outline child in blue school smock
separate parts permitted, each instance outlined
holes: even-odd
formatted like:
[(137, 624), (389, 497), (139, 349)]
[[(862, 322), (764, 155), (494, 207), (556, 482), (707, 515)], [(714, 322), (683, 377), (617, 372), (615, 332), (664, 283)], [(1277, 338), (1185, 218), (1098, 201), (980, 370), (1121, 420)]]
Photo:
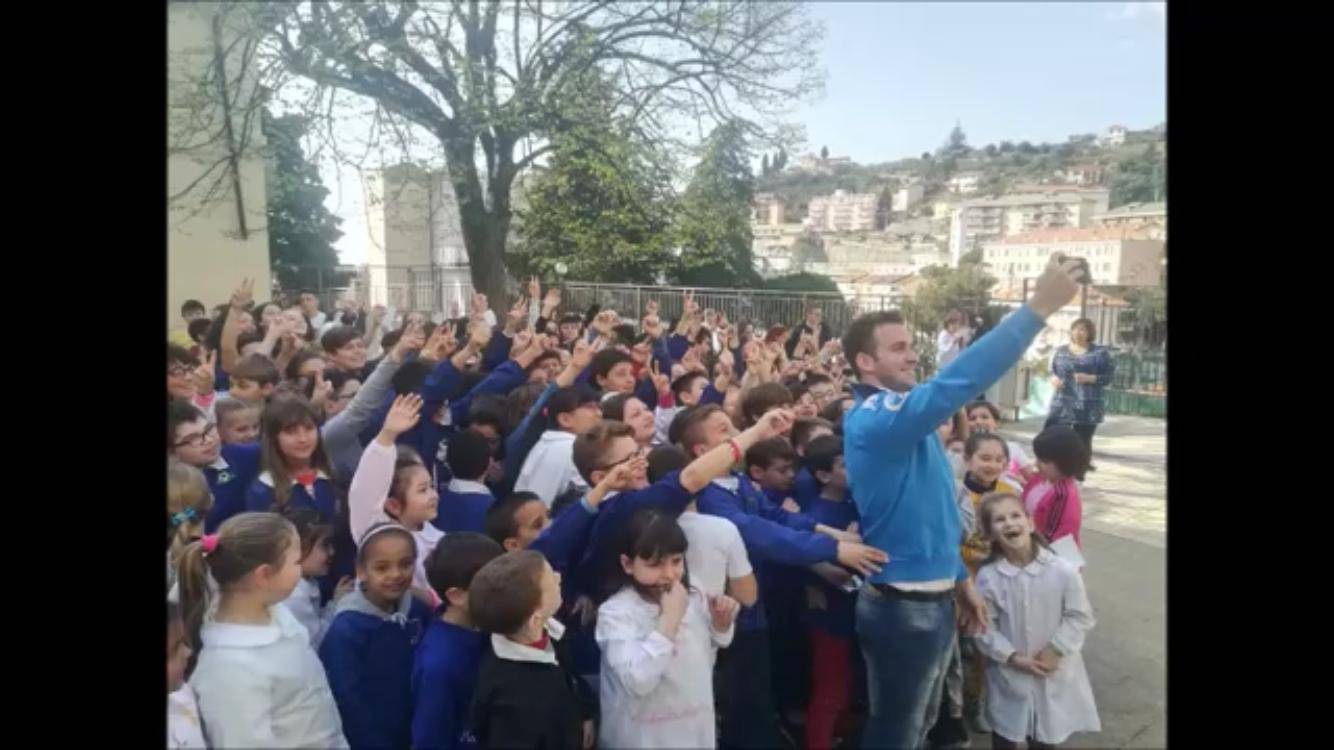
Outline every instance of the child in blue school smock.
[(356, 587), (337, 602), (335, 616), (318, 650), (339, 711), (344, 732), (351, 748), (402, 748), (410, 746), (412, 713), (411, 684), (414, 652), (432, 615), (427, 605), (413, 595), (412, 586), (417, 550), (413, 534), (395, 522), (387, 522), (371, 527), (359, 541), (356, 565), (358, 581)]
[(245, 506), (248, 511), (260, 512), (298, 507), (310, 507), (317, 511), (326, 523), (333, 523), (336, 510), (336, 499), (331, 477), (332, 472), (319, 430), (318, 415), (309, 402), (299, 395), (272, 400), (264, 409), (261, 420), (261, 472), (247, 492)]

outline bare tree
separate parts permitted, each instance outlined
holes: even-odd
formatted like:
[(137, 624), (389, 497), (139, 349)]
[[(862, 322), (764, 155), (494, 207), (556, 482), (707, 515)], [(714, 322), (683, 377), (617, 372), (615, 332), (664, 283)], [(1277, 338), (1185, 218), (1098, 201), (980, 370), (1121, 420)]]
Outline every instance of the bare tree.
[(446, 173), (455, 192), (474, 285), (494, 297), (503, 293), (506, 281), (504, 250), (512, 216), (510, 189), (517, 176), (552, 147), (549, 136), (574, 124), (579, 108), (567, 105), (593, 68), (612, 86), (615, 105), (643, 134), (668, 144), (697, 141), (718, 122), (738, 121), (758, 143), (792, 143), (794, 132), (782, 126), (782, 116), (822, 87), (823, 75), (817, 64), (817, 43), (823, 31), (799, 3), (779, 2), (660, 0), (652, 2), (505, 0), (452, 0), (448, 2), (282, 3), (239, 5), (249, 16), (270, 91), (294, 76), (301, 79), (306, 114), (328, 116), (339, 91), (373, 103), (374, 136), (408, 147), (414, 130), (428, 134), (443, 152)]

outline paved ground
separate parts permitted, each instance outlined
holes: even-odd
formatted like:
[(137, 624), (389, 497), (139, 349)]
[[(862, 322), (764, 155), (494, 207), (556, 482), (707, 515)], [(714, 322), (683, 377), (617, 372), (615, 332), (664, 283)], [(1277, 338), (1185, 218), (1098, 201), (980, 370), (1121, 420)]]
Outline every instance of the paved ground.
[[(1083, 487), (1084, 519), (1081, 533), (1087, 565), (1083, 573), (1098, 622), (1083, 651), (1102, 722), (1102, 733), (1074, 735), (1064, 746), (1079, 748), (1157, 748), (1166, 746), (1166, 456), (1166, 420), (1138, 417), (1110, 416), (1094, 437), (1094, 462), (1099, 470), (1090, 474)], [(1003, 431), (1018, 439), (1029, 440), (1041, 427), (1041, 421), (1009, 424)], [(990, 747), (987, 738), (973, 737), (973, 748)]]

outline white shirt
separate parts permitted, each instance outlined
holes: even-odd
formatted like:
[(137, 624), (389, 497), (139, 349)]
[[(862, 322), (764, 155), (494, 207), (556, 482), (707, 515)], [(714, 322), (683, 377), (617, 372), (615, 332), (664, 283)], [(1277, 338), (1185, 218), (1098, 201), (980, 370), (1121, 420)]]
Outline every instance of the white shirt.
[(716, 649), (731, 644), (735, 629), (734, 621), (724, 633), (713, 632), (704, 593), (693, 587), (689, 594), (687, 608), (673, 642), (656, 630), (660, 607), (643, 599), (634, 588), (628, 585), (599, 607), (595, 636), (602, 653), (600, 680), (601, 720), (599, 746), (619, 748), (712, 748), (716, 746), (713, 692), (713, 665)]
[(168, 750), (206, 748), (198, 710), (193, 691), (186, 684), (167, 696), (168, 735), (167, 740)]
[(536, 493), (550, 509), (556, 498), (573, 488), (588, 491), (588, 486), (573, 464), (572, 453), (575, 434), (560, 430), (546, 430), (525, 460), (514, 485), (514, 492), (526, 491)]
[(742, 538), (734, 523), (725, 518), (685, 510), (677, 519), (689, 542), (685, 555), (691, 585), (714, 597), (724, 593), (727, 580), (745, 577), (753, 572)]
[(937, 371), (953, 360), (962, 351), (964, 339), (968, 332), (967, 328), (962, 327), (952, 334), (947, 329), (942, 329), (938, 335), (937, 344)]
[(310, 635), (310, 644), (312, 649), (318, 650), (323, 637), (332, 621), (335, 613), (332, 601), (322, 609), (320, 605), (321, 595), (318, 583), (303, 577), (297, 584), (292, 593), (283, 603), (297, 620), (306, 628)]
[[(979, 569), (976, 586), (987, 604), (990, 622), (987, 630), (977, 641), (987, 658), (987, 719), (998, 734), (1017, 742), (1031, 736), (1044, 744), (1062, 744), (1074, 731), (1100, 732), (1100, 723), (1080, 649), (1095, 622), (1080, 574), (1073, 565), (1042, 548), (1034, 561), (1021, 569), (1003, 559)], [(1043, 679), (1004, 664), (1014, 652), (1031, 657), (1050, 644), (1064, 654), (1055, 673)]]
[(271, 607), (272, 623), (263, 626), (219, 623), (210, 618), (201, 627), (202, 650), (189, 684), (197, 695), (209, 748), (348, 748), (338, 712), (321, 662), (309, 643), (309, 632), (282, 603)]

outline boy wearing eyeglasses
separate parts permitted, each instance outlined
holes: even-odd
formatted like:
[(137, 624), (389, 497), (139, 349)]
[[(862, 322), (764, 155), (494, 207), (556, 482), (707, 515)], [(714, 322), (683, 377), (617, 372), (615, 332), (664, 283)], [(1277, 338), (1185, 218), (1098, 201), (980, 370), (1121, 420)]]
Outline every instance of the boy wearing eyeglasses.
[(205, 534), (212, 533), (228, 518), (244, 510), (246, 489), (259, 475), (260, 451), (258, 442), (224, 445), (220, 439), (217, 428), (199, 408), (185, 401), (169, 401), (167, 426), (168, 454), (201, 470), (205, 475), (214, 498), (214, 505), (205, 519)]

